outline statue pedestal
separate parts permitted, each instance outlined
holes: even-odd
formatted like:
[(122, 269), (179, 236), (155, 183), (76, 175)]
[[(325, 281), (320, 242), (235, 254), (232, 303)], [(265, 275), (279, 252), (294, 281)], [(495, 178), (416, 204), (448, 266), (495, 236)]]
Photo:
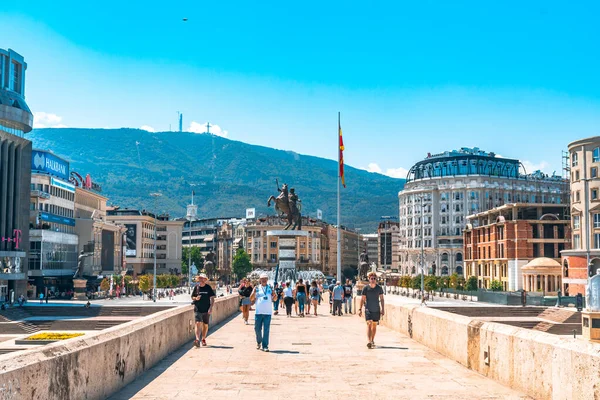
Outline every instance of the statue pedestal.
[(75, 278), (74, 280), (73, 278), (74, 292), (74, 299), (79, 300), (88, 300), (86, 293), (87, 281), (86, 279), (79, 279)]
[(600, 341), (600, 311), (590, 311), (582, 310), (582, 336), (586, 339), (592, 341)]
[(279, 251), (278, 252), (279, 275), (276, 279), (280, 282), (284, 282), (288, 281), (295, 282), (297, 279), (296, 261), (297, 257), (296, 253), (297, 237), (307, 237), (310, 232), (298, 230), (273, 230), (271, 231), (267, 231), (267, 236), (274, 236), (278, 238)]

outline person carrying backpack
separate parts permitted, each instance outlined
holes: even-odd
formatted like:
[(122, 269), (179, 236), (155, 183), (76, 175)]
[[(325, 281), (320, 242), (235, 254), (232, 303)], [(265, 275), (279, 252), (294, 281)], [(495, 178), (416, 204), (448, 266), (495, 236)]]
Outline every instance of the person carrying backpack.
[(313, 280), (311, 283), (311, 286), (309, 291), (310, 299), (312, 303), (314, 310), (314, 316), (317, 316), (317, 308), (319, 301), (320, 292), (316, 281)]

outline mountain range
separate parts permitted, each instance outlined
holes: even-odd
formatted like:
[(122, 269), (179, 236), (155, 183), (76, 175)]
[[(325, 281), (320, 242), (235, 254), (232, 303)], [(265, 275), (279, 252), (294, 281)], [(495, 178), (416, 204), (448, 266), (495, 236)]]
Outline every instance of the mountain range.
[[(35, 130), (28, 135), (34, 148), (48, 150), (70, 162), (70, 168), (83, 176), (89, 173), (93, 181), (102, 187), (102, 193), (109, 198), (109, 204), (150, 210), (155, 208), (150, 192), (163, 193), (156, 201), (156, 209), (169, 212), (172, 217), (184, 217), (193, 188), (200, 218), (221, 217), (244, 217), (246, 208), (256, 208), (257, 216), (274, 214), (274, 208), (267, 208), (267, 197), (278, 194), (275, 180), (295, 188), (302, 202), (302, 214), (316, 217), (317, 208), (323, 210), (323, 220), (332, 223), (336, 221), (337, 161), (230, 140), (210, 134), (201, 134), (185, 132), (150, 132), (130, 128), (114, 129), (51, 128)], [(370, 172), (345, 165), (346, 188), (341, 190), (341, 224), (351, 228), (361, 228), (363, 233), (374, 232), (382, 215), (398, 215), (398, 192), (403, 188), (404, 180)]]

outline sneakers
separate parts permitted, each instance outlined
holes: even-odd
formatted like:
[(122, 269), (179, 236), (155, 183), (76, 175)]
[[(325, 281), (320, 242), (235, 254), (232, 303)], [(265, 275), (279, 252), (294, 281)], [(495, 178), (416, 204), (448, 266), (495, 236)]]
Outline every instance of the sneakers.
[(202, 342), (202, 346), (206, 347), (207, 345), (206, 340), (204, 339), (202, 339), (201, 344)]
[(269, 352), (269, 351), (268, 347), (264, 347), (266, 348), (263, 348), (264, 353), (265, 352)]
[(244, 320), (244, 324), (247, 325), (249, 324), (247, 320)]
[(200, 343), (199, 340), (194, 340), (194, 346), (196, 347), (200, 347)]
[(257, 348), (256, 346), (257, 350), (259, 350), (261, 349), (261, 344), (259, 343), (257, 343)]
[(371, 343), (370, 341), (367, 345), (367, 346), (369, 349), (373, 349), (375, 348), (375, 344), (373, 340)]
[(371, 349), (372, 347), (372, 343), (370, 342), (367, 344), (367, 348)]

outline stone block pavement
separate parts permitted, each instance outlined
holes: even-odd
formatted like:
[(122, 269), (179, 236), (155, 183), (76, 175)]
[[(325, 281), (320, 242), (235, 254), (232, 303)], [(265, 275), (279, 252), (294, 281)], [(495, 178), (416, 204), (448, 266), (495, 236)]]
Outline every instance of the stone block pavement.
[(271, 328), (270, 354), (257, 350), (253, 325), (245, 326), (239, 314), (209, 333), (207, 348), (193, 348), (191, 343), (172, 354), (113, 396), (111, 400), (130, 399), (196, 399), (201, 398), (224, 399), (234, 398), (249, 399), (355, 399), (528, 399), (530, 398), (480, 375), (396, 332), (380, 326), (375, 341), (378, 348), (370, 350), (366, 346), (366, 326), (363, 319), (350, 315), (335, 317), (328, 314), (313, 316), (288, 318), (281, 314), (274, 317)]

